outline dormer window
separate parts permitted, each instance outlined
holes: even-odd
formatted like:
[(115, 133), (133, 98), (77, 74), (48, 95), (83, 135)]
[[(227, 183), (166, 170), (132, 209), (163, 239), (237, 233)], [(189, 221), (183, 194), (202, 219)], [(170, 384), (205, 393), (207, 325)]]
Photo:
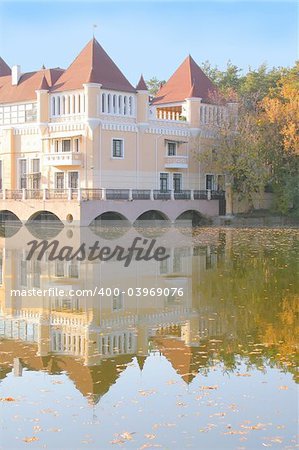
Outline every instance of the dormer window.
[(170, 156), (176, 156), (177, 147), (177, 143), (175, 142), (168, 142), (167, 145), (167, 155)]

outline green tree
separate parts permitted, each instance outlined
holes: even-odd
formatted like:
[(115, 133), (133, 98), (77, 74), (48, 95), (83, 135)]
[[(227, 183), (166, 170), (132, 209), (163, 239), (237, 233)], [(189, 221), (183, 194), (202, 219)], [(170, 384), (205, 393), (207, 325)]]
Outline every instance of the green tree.
[(165, 80), (160, 80), (156, 77), (152, 77), (151, 79), (146, 81), (146, 83), (148, 87), (148, 89), (151, 95), (155, 96), (158, 91), (159, 90), (161, 85), (165, 84)]
[(248, 110), (241, 101), (239, 105), (238, 113), (230, 107), (228, 107), (226, 116), (220, 124), (214, 124), (206, 127), (208, 134), (213, 137), (213, 144), (212, 149), (210, 140), (200, 138), (200, 144), (201, 150), (199, 154), (199, 159), (205, 170), (215, 173), (221, 173), (225, 174), (227, 182), (231, 184), (233, 192), (239, 200), (246, 198), (248, 201), (250, 209), (253, 209), (253, 199), (255, 194), (259, 192), (263, 192), (265, 184), (268, 182), (270, 174), (263, 155), (263, 136), (260, 131), (258, 112), (255, 110)]

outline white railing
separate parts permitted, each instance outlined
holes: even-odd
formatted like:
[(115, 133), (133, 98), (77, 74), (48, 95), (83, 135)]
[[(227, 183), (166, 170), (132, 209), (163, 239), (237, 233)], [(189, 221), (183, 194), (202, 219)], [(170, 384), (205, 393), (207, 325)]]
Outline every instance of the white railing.
[(165, 169), (166, 168), (188, 168), (188, 156), (166, 156), (164, 162)]
[(33, 190), (29, 189), (9, 190), (8, 189), (0, 190), (0, 200), (5, 201), (22, 201), (26, 200), (49, 201), (53, 200), (58, 201), (90, 201), (95, 200), (99, 201), (116, 200), (132, 201), (141, 200), (212, 200), (224, 197), (225, 191), (199, 190), (180, 190), (176, 191), (172, 189), (167, 190), (149, 189), (112, 189), (100, 188), (96, 189), (84, 188), (81, 189), (69, 188), (67, 189), (47, 189)]
[(45, 155), (45, 164), (50, 165), (77, 165), (75, 166), (81, 165), (82, 161), (82, 154), (79, 152), (53, 152)]

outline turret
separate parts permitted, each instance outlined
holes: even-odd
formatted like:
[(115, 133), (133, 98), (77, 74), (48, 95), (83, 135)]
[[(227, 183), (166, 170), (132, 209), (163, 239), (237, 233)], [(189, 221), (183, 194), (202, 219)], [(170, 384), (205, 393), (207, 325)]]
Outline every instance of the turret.
[(146, 124), (148, 121), (148, 116), (149, 98), (149, 94), (147, 86), (142, 75), (141, 75), (140, 79), (136, 87), (137, 93), (137, 123), (140, 124)]
[(48, 98), (49, 87), (48, 83), (44, 74), (43, 75), (40, 85), (36, 91), (37, 99), (37, 122), (40, 124), (44, 124), (48, 123), (49, 119), (49, 115)]

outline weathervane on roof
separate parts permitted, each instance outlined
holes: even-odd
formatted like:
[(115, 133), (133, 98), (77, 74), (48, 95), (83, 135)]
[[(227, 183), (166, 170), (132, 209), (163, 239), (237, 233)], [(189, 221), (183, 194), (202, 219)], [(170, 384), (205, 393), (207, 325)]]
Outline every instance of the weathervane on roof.
[(97, 24), (93, 24), (93, 39), (95, 36), (95, 29), (99, 26)]

